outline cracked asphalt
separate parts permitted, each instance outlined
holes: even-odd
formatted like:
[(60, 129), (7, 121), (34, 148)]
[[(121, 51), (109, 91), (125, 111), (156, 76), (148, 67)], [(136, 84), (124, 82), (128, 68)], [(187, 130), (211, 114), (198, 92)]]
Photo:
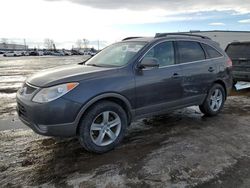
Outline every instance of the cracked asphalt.
[[(232, 188), (238, 187), (245, 188), (250, 187), (250, 88), (239, 92), (233, 92), (226, 102), (225, 107), (220, 115), (211, 118), (203, 116), (197, 107), (184, 108), (165, 115), (136, 121), (130, 127), (123, 142), (115, 149), (110, 152), (100, 155), (90, 153), (82, 149), (76, 138), (63, 139), (40, 136), (28, 129), (19, 122), (12, 107), (8, 109), (9, 105), (2, 104), (0, 114), (0, 183), (1, 187), (101, 187), (194, 187), (215, 188), (219, 187)], [(9, 66), (14, 63), (16, 67), (18, 62), (9, 62), (0, 58), (0, 73), (3, 68), (2, 62)], [(5, 100), (12, 100), (10, 95), (15, 92), (5, 92)], [(4, 82), (0, 82), (0, 95), (4, 93), (1, 84), (4, 88)], [(69, 57), (64, 62), (70, 63), (76, 60)]]

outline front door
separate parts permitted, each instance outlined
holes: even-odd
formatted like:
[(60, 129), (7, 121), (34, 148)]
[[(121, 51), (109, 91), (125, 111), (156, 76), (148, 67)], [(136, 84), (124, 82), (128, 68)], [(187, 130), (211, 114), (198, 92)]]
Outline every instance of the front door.
[(159, 67), (151, 68), (137, 68), (135, 75), (136, 87), (136, 115), (150, 114), (155, 112), (162, 111), (177, 105), (182, 96), (182, 89), (181, 85), (182, 75), (179, 66), (175, 64), (175, 52), (173, 42), (169, 41), (159, 43), (152, 48), (145, 54), (143, 58), (153, 58), (157, 59), (159, 63)]

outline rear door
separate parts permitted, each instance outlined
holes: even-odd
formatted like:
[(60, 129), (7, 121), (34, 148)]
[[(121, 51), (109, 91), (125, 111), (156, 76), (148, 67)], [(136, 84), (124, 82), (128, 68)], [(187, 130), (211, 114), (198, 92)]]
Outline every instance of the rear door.
[(206, 59), (206, 53), (200, 43), (196, 41), (180, 40), (181, 41), (176, 41), (176, 45), (178, 50), (178, 62), (182, 70), (183, 78), (182, 83), (183, 91), (184, 103), (189, 104), (199, 104), (203, 101), (208, 89), (216, 78), (217, 69), (216, 66), (216, 62)]

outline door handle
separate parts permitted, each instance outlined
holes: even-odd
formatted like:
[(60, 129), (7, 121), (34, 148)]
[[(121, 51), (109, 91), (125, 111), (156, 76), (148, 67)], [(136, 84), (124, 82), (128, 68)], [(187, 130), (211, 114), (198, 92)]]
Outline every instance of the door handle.
[(214, 72), (216, 70), (212, 67), (209, 67), (208, 71), (210, 72)]
[(175, 72), (172, 76), (172, 78), (179, 78), (180, 76), (180, 74), (176, 73)]

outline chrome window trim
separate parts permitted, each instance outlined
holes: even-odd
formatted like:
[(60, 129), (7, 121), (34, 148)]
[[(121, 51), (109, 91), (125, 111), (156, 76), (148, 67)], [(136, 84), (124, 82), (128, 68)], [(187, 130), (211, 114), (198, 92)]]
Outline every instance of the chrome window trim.
[[(211, 47), (217, 51), (217, 52), (221, 54), (221, 56), (220, 57), (212, 58), (205, 59), (201, 60), (188, 62), (175, 64), (171, 65), (161, 66), (163, 67), (158, 67), (158, 69), (163, 68), (175, 66), (185, 65), (187, 64), (191, 64), (199, 62), (207, 62), (209, 60), (215, 60), (220, 59), (225, 57), (224, 54), (222, 54), (212, 46), (209, 44), (205, 43), (205, 42), (193, 39), (167, 39), (160, 41), (156, 43), (145, 52), (144, 55), (140, 58), (138, 62), (140, 62), (136, 65), (138, 65), (149, 51), (157, 45), (164, 42), (168, 42), (183, 41), (197, 42), (200, 43), (205, 44)], [(149, 70), (154, 69), (156, 68), (150, 68), (146, 69), (142, 69), (145, 70)], [(202, 47), (202, 46), (200, 47), (204, 50)]]
[[(221, 55), (222, 56), (218, 57), (216, 58), (224, 57), (224, 55), (212, 46), (206, 43), (200, 42), (201, 43), (207, 45), (213, 49)], [(211, 58), (209, 59), (213, 59), (215, 58)]]
[[(217, 58), (207, 59), (203, 60), (195, 61), (184, 63), (170, 65), (159, 67), (156, 69), (166, 68), (168, 67), (179, 66), (190, 64), (199, 63), (197, 62), (202, 63), (207, 62), (207, 60), (214, 60), (222, 58), (223, 57), (219, 57)], [(157, 68), (155, 67), (153, 68), (148, 68), (142, 70), (148, 70), (155, 69)]]

